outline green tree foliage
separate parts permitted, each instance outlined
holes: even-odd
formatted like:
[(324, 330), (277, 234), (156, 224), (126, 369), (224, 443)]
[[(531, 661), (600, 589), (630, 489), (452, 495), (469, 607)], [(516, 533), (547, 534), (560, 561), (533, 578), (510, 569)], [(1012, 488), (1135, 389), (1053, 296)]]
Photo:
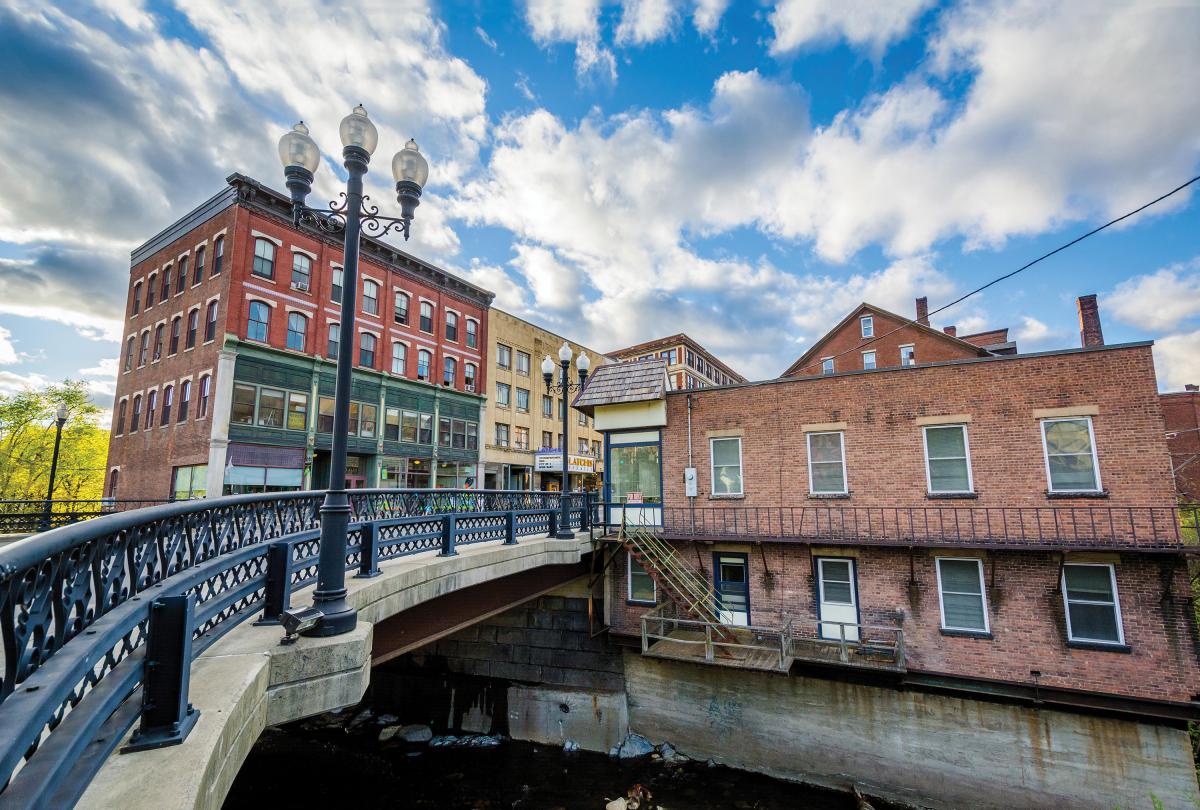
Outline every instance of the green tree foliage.
[(54, 494), (55, 499), (100, 499), (103, 493), (109, 433), (98, 425), (101, 409), (91, 401), (85, 382), (67, 380), (60, 384), (25, 390), (8, 396), (0, 396), (0, 500), (38, 500), (45, 499), (55, 439), (55, 416), (60, 403), (67, 406), (67, 419), (63, 431)]

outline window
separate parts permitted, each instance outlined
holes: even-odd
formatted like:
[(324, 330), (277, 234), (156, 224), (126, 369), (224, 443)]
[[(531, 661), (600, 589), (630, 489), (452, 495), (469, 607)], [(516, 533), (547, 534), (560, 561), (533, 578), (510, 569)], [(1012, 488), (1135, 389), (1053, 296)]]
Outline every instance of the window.
[(861, 336), (865, 338), (869, 338), (874, 336), (873, 321), (873, 316), (868, 316), (860, 317)]
[(495, 441), (498, 446), (503, 447), (509, 447), (509, 425), (502, 423), (496, 423), (496, 436)]
[(360, 412), (361, 404), (357, 402), (351, 402), (349, 406), (349, 418), (348, 431), (350, 435), (357, 435), (359, 431)]
[[(611, 467), (606, 467), (606, 475), (611, 475), (611, 491), (614, 502), (621, 502), (629, 492), (641, 492), (645, 504), (658, 504), (662, 502), (661, 487), (660, 448), (658, 444), (649, 445), (614, 445), (610, 447), (610, 457)], [(557, 447), (562, 447), (562, 438), (560, 434)]]
[(399, 409), (389, 407), (385, 409), (385, 424), (383, 436), (385, 440), (394, 441), (398, 441), (400, 436), (400, 431), (401, 413)]
[(124, 368), (125, 371), (130, 371), (132, 368), (136, 341), (135, 337), (132, 336), (128, 338), (126, 346), (126, 354)]
[(143, 283), (140, 281), (134, 285), (132, 299), (132, 314), (136, 315), (140, 312), (141, 294)]
[(551, 417), (553, 413), (553, 398), (547, 395), (542, 395), (542, 415), (545, 417)]
[(864, 370), (874, 369), (877, 367), (876, 360), (876, 352), (873, 350), (862, 352), (863, 366)]
[(843, 432), (807, 433), (810, 492), (816, 494), (847, 494), (843, 439)]
[(529, 376), (531, 365), (531, 355), (525, 352), (519, 351), (516, 354), (516, 372), (525, 376)]
[(455, 419), (452, 424), (452, 447), (462, 449), (466, 447), (466, 427), (467, 423), (463, 420)]
[[(247, 338), (254, 341), (266, 342), (268, 338), (270, 307), (265, 303), (257, 301), (251, 301), (249, 307), (249, 318), (247, 328)], [(205, 340), (209, 339), (206, 328)]]
[(157, 279), (157, 273), (153, 273), (148, 278), (146, 286), (146, 291), (145, 306), (147, 310), (154, 305)]
[(743, 494), (741, 438), (715, 438), (711, 440), (712, 492), (713, 496), (734, 496)]
[[(177, 284), (176, 295), (182, 294), (186, 290), (188, 279), (188, 257), (184, 256), (178, 260), (178, 280)], [(200, 255), (198, 251), (198, 256)]]
[(215, 339), (217, 325), (218, 301), (214, 300), (209, 303), (207, 309), (207, 316), (204, 337), (204, 342), (209, 342)]
[(269, 279), (274, 279), (274, 265), (275, 245), (267, 239), (259, 238), (255, 240), (254, 255), (251, 272), (254, 275)]
[(305, 431), (307, 426), (308, 394), (289, 392), (288, 397), (288, 406), (286, 426), (289, 430)]
[[(159, 299), (165, 302), (170, 296), (172, 276), (170, 266), (163, 269), (161, 277), (161, 285)], [(186, 267), (184, 260), (180, 260), (180, 265), (184, 270), (185, 278), (186, 276)]]
[(511, 403), (511, 387), (507, 383), (496, 383), (496, 403), (498, 407), (509, 407)]
[(165, 324), (159, 324), (155, 329), (154, 336), (153, 361), (156, 362), (161, 359), (164, 346), (164, 338)]
[(180, 394), (177, 418), (177, 422), (182, 422), (187, 419), (189, 410), (191, 394), (192, 384), (191, 380), (185, 380), (180, 385)]
[(513, 431), (513, 444), (516, 449), (529, 450), (529, 428), (520, 426), (514, 426)]
[(466, 449), (473, 450), (478, 450), (478, 424), (474, 422), (468, 422), (466, 425)]
[(577, 411), (577, 421), (580, 426), (587, 426), (587, 415), (581, 411)]
[(542, 439), (541, 446), (544, 450), (553, 447), (553, 436), (551, 431), (542, 431)]
[(391, 373), (399, 375), (406, 375), (406, 357), (407, 347), (402, 343), (393, 341), (391, 359)]
[(626, 556), (627, 578), (627, 601), (632, 603), (652, 605), (657, 603), (657, 594), (655, 581), (632, 556), (628, 551)]
[(564, 399), (558, 399), (558, 418), (561, 420), (565, 419), (566, 415), (566, 403)]
[(171, 329), (168, 354), (175, 355), (178, 351), (182, 328), (182, 316), (176, 316), (171, 323)]
[(989, 633), (989, 625), (984, 594), (982, 562), (978, 559), (936, 558), (942, 628), (946, 630), (980, 633)]
[(340, 339), (340, 324), (333, 323), (329, 325), (327, 348), (327, 356), (334, 359), (338, 358)]
[(400, 436), (401, 440), (408, 442), (418, 442), (418, 423), (421, 415), (414, 412), (404, 411), (401, 417), (401, 425)]
[(252, 425), (254, 421), (256, 390), (254, 386), (242, 384), (234, 384), (233, 399), (231, 414), (231, 423)]
[(150, 334), (148, 330), (142, 333), (139, 353), (138, 366), (141, 367), (146, 365), (149, 357), (149, 350)]
[(199, 398), (197, 414), (197, 418), (203, 418), (207, 413), (210, 394), (211, 380), (210, 376), (207, 375), (200, 377)]
[(464, 390), (471, 392), (476, 391), (476, 366), (471, 363), (466, 363), (464, 367)]
[(288, 319), (287, 348), (299, 351), (304, 351), (305, 347), (307, 328), (307, 318), (302, 314), (297, 312), (293, 312), (288, 314)]
[(444, 364), (443, 385), (453, 387), (457, 381), (457, 362), (455, 358), (449, 357), (444, 357)]
[(928, 426), (923, 429), (926, 460), (927, 482), (930, 493), (969, 493), (973, 491), (973, 486), (966, 429), (965, 425)]
[(1097, 492), (1101, 490), (1091, 417), (1076, 418), (1050, 419), (1042, 421), (1044, 451), (1050, 492)]
[(915, 355), (915, 347), (910, 345), (900, 347), (900, 362), (903, 367), (915, 366), (916, 362)]
[(336, 303), (340, 304), (342, 300), (344, 271), (342, 267), (334, 267), (332, 271), (331, 282), (331, 299)]
[(422, 301), (420, 305), (420, 316), (419, 327), (421, 331), (433, 334), (433, 309), (430, 303)]
[(119, 402), (117, 419), (115, 420), (114, 431), (115, 435), (122, 435), (124, 432), (128, 403), (128, 399), (124, 399)]
[(445, 339), (451, 341), (458, 341), (458, 315), (452, 311), (447, 311), (445, 317)]
[(360, 410), (359, 435), (364, 438), (375, 438), (377, 429), (377, 420), (378, 406), (370, 404), (362, 404)]
[(375, 355), (377, 340), (375, 336), (369, 333), (361, 333), (360, 340), (359, 365), (369, 368), (374, 368), (375, 362)]
[(185, 349), (191, 349), (195, 347), (196, 343), (198, 329), (199, 315), (199, 309), (194, 309), (189, 312), (186, 340), (185, 343)]
[(1114, 566), (1110, 564), (1064, 564), (1062, 588), (1066, 605), (1066, 618), (1069, 641), (1077, 642), (1122, 645), (1124, 641), (1122, 624), (1116, 587)]
[(466, 346), (470, 348), (477, 348), (478, 342), (478, 322), (472, 319), (468, 319), (466, 323)]
[(172, 496), (174, 500), (185, 500), (204, 497), (206, 493), (207, 464), (190, 466), (178, 467), (173, 470)]
[(822, 374), (828, 375), (835, 373), (835, 359), (831, 357), (822, 359)]
[(163, 393), (162, 409), (160, 419), (160, 425), (165, 427), (170, 424), (173, 405), (174, 386), (169, 385), (164, 388)]
[(332, 397), (320, 397), (318, 401), (318, 408), (317, 431), (324, 433), (332, 433), (334, 418), (334, 401)]
[(586, 438), (580, 437), (577, 445), (579, 453), (584, 455), (588, 454), (589, 450), (588, 440)]
[(142, 402), (142, 397), (140, 394), (133, 397), (133, 402), (129, 427), (129, 432), (132, 433), (138, 431), (141, 412)]
[(591, 452), (594, 457), (599, 458), (601, 454), (601, 442), (598, 440), (593, 440), (591, 443)]
[(224, 236), (215, 238), (214, 245), (214, 260), (211, 275), (215, 276), (219, 275), (222, 271), (224, 248)]
[(419, 380), (428, 381), (430, 380), (432, 358), (432, 354), (426, 350), (418, 350), (418, 362), (417, 375)]
[(512, 351), (511, 347), (497, 343), (497, 366), (501, 369), (511, 369), (512, 359)]
[(379, 312), (379, 286), (375, 281), (365, 280), (363, 286), (363, 297), (362, 308), (365, 313), (372, 315), (377, 316)]
[[(451, 420), (447, 417), (440, 417), (438, 428), (438, 442), (440, 446), (450, 447), (451, 442)], [(506, 430), (505, 432), (507, 436), (507, 426), (505, 426)], [(497, 432), (499, 432), (499, 426), (497, 426)]]
[(516, 409), (520, 412), (528, 413), (529, 409), (530, 390), (518, 387), (516, 390)]
[(396, 295), (394, 309), (394, 320), (396, 324), (407, 325), (409, 317), (409, 295), (397, 291)]
[(303, 291), (308, 291), (310, 287), (311, 277), (311, 260), (307, 255), (299, 253), (294, 253), (290, 287)]
[(196, 249), (196, 259), (194, 267), (192, 283), (193, 286), (200, 284), (203, 280), (205, 252), (205, 246), (202, 245)]
[(157, 390), (153, 390), (148, 393), (146, 403), (145, 428), (149, 429), (154, 426), (157, 408), (158, 394)]

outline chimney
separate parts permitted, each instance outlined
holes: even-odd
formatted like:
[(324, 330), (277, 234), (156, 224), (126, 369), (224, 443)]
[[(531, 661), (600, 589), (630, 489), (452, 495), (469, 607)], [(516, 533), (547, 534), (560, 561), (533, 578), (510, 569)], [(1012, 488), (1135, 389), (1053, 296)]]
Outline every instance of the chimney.
[(952, 337), (956, 337), (957, 335), (956, 325), (952, 325), (950, 326), (944, 327), (943, 331), (948, 335)]
[(1104, 342), (1098, 308), (1097, 297), (1094, 293), (1076, 298), (1079, 317), (1081, 341), (1081, 346), (1085, 348), (1099, 346), (1103, 346)]
[(1185, 391), (1190, 392), (1200, 392), (1200, 385), (1194, 384), (1185, 384)]
[(916, 321), (922, 325), (929, 326), (928, 309), (928, 300), (926, 296), (916, 298)]

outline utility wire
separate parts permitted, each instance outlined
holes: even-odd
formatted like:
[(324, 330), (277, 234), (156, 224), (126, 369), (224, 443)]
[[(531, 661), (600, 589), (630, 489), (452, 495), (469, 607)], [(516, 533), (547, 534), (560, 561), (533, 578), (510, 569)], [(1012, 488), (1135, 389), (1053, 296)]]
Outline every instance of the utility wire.
[[(979, 287), (940, 307), (929, 312), (926, 317), (938, 314), (997, 284), (1014, 276), (1096, 234), (1165, 200), (1200, 180), (1199, 174), (1168, 192), (1148, 202), (1137, 208), (1109, 221), (1042, 255), (1014, 270), (991, 280)], [(926, 326), (913, 319), (883, 334), (865, 340), (852, 349), (821, 359), (832, 359), (860, 351), (862, 348), (913, 325)]]

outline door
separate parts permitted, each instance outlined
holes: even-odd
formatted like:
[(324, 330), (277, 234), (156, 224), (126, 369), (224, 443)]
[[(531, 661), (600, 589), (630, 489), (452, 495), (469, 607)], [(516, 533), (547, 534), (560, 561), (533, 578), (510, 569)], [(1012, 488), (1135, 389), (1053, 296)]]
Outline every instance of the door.
[(858, 642), (859, 638), (857, 595), (854, 560), (846, 558), (817, 558), (820, 636), (826, 639), (841, 640), (842, 629), (839, 623), (854, 625), (845, 627), (845, 640)]
[(361, 476), (346, 475), (346, 489), (359, 489), (365, 487), (365, 477)]
[(749, 626), (749, 583), (747, 554), (714, 553), (714, 581), (717, 605), (717, 611), (720, 622), (728, 625)]

